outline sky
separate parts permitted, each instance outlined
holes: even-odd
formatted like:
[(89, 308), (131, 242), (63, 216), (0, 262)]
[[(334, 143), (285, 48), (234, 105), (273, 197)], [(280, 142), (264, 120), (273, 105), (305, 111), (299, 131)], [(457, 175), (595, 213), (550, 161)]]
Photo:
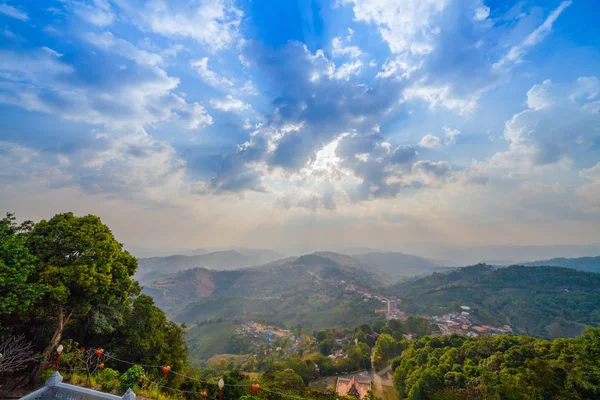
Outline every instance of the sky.
[(0, 212), (14, 212), (19, 219), (45, 220), (60, 212), (98, 215), (127, 246), (159, 249), (239, 246), (278, 249), (319, 249), (358, 246), (401, 250), (437, 245), (582, 245), (600, 242), (600, 3), (596, 0), (289, 0), (0, 0)]

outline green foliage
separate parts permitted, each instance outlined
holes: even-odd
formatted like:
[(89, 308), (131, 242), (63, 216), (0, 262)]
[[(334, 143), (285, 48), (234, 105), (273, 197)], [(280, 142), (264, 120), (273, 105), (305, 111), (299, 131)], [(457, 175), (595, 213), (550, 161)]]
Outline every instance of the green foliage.
[(374, 362), (377, 369), (382, 369), (386, 366), (386, 361), (393, 357), (397, 355), (399, 348), (397, 341), (391, 336), (387, 334), (381, 334), (377, 340), (375, 345), (374, 358)]
[(348, 349), (346, 361), (347, 363), (347, 371), (354, 371), (366, 369), (371, 369), (371, 353), (370, 349), (368, 345), (364, 343), (359, 343), (352, 346)]
[[(188, 364), (188, 355), (185, 343), (185, 333), (183, 328), (172, 321), (168, 321), (163, 311), (156, 307), (152, 298), (145, 295), (141, 295), (134, 300), (132, 309), (126, 314), (124, 327), (115, 338), (115, 346), (120, 357), (136, 363), (151, 365), (170, 365), (174, 371), (182, 371), (186, 369)], [(182, 378), (173, 374), (169, 374), (169, 385), (174, 386), (181, 384)]]
[(426, 337), (411, 342), (401, 356), (393, 362), (394, 372), (394, 383), (401, 399), (462, 399), (473, 398), (506, 399), (591, 399), (598, 398), (600, 386), (599, 372), (600, 358), (600, 328), (590, 328), (578, 339), (558, 339), (552, 342), (523, 336), (507, 336), (471, 338), (452, 336), (436, 338)]
[(141, 378), (145, 373), (144, 369), (138, 365), (134, 365), (119, 377), (119, 384), (121, 392), (125, 392), (129, 388), (134, 389), (142, 384)]
[(26, 247), (28, 223), (18, 226), (15, 222), (15, 216), (8, 213), (5, 218), (0, 220), (0, 299), (0, 316), (9, 316), (15, 314), (24, 314), (42, 296), (45, 290), (45, 286), (34, 280), (34, 276), (37, 260)]
[(98, 373), (97, 373), (96, 377), (96, 381), (101, 387), (102, 391), (110, 392), (117, 388), (119, 381), (119, 374), (116, 370), (109, 368), (105, 368)]

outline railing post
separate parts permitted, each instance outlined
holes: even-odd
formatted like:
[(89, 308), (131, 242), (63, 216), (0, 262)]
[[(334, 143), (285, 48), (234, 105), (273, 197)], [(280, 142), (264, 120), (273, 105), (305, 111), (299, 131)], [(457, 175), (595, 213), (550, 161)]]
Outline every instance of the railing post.
[(121, 399), (124, 400), (136, 400), (136, 394), (130, 389), (132, 388), (128, 388), (128, 389), (122, 397)]
[(55, 371), (45, 383), (46, 388), (47, 387), (51, 387), (63, 382), (63, 378), (58, 371)]

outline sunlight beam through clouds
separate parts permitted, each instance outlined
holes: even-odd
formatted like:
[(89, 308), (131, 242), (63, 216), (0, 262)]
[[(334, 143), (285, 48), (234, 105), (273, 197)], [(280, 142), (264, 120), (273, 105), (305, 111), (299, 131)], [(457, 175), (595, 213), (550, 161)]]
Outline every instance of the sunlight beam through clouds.
[[(543, 221), (565, 227), (563, 238), (599, 219), (597, 162), (600, 158), (600, 52), (600, 32), (591, 19), (596, 11), (570, 0), (495, 3), (483, 0), (331, 0), (315, 5), (314, 21), (307, 25), (304, 14), (295, 8), (275, 22), (244, 0), (89, 0), (65, 0), (43, 7), (34, 2), (0, 1), (0, 113), (0, 163), (5, 203), (18, 208), (19, 200), (34, 188), (46, 198), (68, 192), (90, 200), (91, 211), (103, 209), (102, 198), (128, 208), (135, 203), (147, 208), (147, 217), (163, 212), (173, 215), (174, 223), (197, 218), (219, 226), (247, 238), (260, 229), (262, 216), (272, 217), (271, 232), (285, 232), (289, 226), (299, 226), (297, 233), (367, 220), (374, 225), (360, 235), (377, 241), (376, 227), (397, 232), (421, 225), (433, 236), (478, 238), (477, 222), (512, 224), (506, 231), (515, 231), (525, 215), (533, 233)], [(60, 201), (35, 206), (56, 211)], [(220, 223), (208, 217), (212, 209), (227, 222)], [(312, 228), (301, 224), (311, 218), (318, 220)], [(249, 225), (237, 228), (233, 216)]]

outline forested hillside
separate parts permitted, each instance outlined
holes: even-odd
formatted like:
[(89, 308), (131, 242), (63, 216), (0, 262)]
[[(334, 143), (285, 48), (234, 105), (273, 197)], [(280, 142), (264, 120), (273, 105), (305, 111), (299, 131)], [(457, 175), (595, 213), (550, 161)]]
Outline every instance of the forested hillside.
[(565, 268), (551, 267), (532, 267), (514, 266), (503, 268), (493, 268), (484, 264), (460, 269), (446, 274), (436, 273), (430, 276), (408, 282), (403, 282), (391, 287), (389, 292), (402, 297), (404, 310), (408, 312), (438, 315), (453, 311), (460, 310), (460, 304), (472, 307), (472, 314), (480, 323), (497, 324), (508, 324), (520, 332), (525, 334), (548, 338), (578, 336), (586, 325), (594, 326), (600, 323), (600, 311), (597, 306), (600, 302), (600, 275)]
[[(267, 304), (274, 299), (279, 303), (290, 303), (289, 314), (298, 315), (303, 314), (302, 307), (309, 306), (311, 296), (328, 295), (335, 302), (323, 307), (329, 307), (339, 300), (346, 285), (354, 281), (365, 287), (383, 286), (387, 277), (370, 272), (354, 264), (343, 264), (332, 259), (332, 255), (327, 256), (311, 254), (273, 262), (257, 268), (232, 271), (216, 271), (199, 268), (183, 271), (145, 285), (144, 291), (154, 297), (158, 304), (174, 316), (181, 310), (193, 308), (193, 303), (208, 304), (215, 301), (225, 308), (229, 298), (238, 298), (242, 297)], [(199, 308), (209, 316), (212, 308), (203, 305)], [(195, 320), (193, 315), (184, 320)], [(332, 290), (331, 295), (326, 290)], [(206, 301), (201, 299), (211, 297)]]

